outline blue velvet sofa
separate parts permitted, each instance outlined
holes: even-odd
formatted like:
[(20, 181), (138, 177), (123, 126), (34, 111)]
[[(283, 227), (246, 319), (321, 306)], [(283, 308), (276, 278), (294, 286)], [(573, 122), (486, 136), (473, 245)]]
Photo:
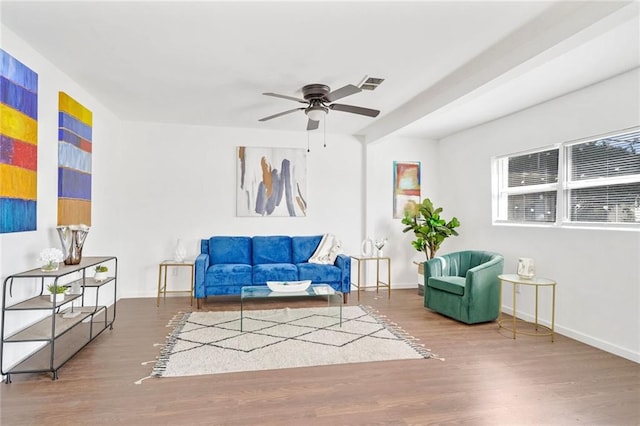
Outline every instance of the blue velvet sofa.
[(214, 295), (239, 295), (243, 286), (251, 286), (266, 285), (266, 281), (286, 281), (311, 280), (312, 284), (321, 283), (327, 284), (344, 294), (345, 302), (350, 289), (350, 258), (339, 253), (333, 265), (308, 263), (322, 239), (322, 235), (314, 236), (217, 236), (201, 240), (201, 252), (195, 260), (195, 297), (200, 308), (202, 299)]

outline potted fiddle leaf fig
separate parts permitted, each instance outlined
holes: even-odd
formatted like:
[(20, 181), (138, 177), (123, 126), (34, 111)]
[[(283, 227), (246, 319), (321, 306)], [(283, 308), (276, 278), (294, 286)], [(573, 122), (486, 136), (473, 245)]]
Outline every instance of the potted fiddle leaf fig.
[(427, 260), (432, 259), (446, 238), (459, 235), (455, 228), (460, 226), (459, 220), (455, 217), (448, 221), (440, 216), (443, 210), (441, 207), (435, 209), (432, 202), (429, 198), (425, 198), (422, 203), (416, 206), (415, 210), (406, 212), (405, 216), (402, 220), (402, 224), (407, 226), (403, 230), (404, 233), (412, 231), (416, 238), (412, 243), (413, 247), (420, 252), (424, 252)]

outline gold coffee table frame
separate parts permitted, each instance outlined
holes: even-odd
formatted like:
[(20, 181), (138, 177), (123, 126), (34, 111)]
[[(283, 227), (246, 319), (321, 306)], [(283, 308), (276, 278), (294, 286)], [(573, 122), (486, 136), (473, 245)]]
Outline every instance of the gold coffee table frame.
[[(159, 308), (161, 294), (163, 294), (166, 300), (166, 293), (190, 293), (190, 303), (193, 307), (194, 291), (194, 283), (195, 261), (191, 260), (186, 260), (182, 262), (178, 262), (173, 260), (165, 260), (159, 263), (158, 281), (157, 304)], [(167, 283), (168, 267), (191, 267), (191, 275), (190, 290), (167, 290)]]
[[(350, 256), (352, 260), (356, 262), (357, 266), (357, 283), (351, 282), (351, 285), (357, 288), (357, 296), (359, 301), (360, 294), (360, 290), (363, 286), (361, 282), (361, 268), (362, 264), (366, 264), (367, 261), (376, 261), (376, 293), (378, 293), (380, 287), (386, 287), (388, 290), (388, 297), (390, 300), (391, 294), (391, 261), (390, 257), (359, 256)], [(387, 281), (385, 282), (380, 280), (380, 265), (381, 261), (386, 261), (387, 265)]]
[[(539, 277), (534, 277), (530, 279), (522, 278), (515, 274), (503, 274), (498, 276), (500, 280), (500, 311), (498, 321), (499, 328), (505, 328), (513, 333), (513, 339), (516, 339), (516, 334), (520, 334), (534, 336), (551, 336), (551, 342), (554, 342), (555, 324), (555, 310), (556, 288), (557, 283), (550, 279)], [(517, 330), (516, 324), (517, 320), (517, 307), (516, 303), (517, 297), (517, 285), (535, 286), (535, 321), (533, 324), (535, 328), (534, 333)], [(552, 287), (551, 323), (551, 327), (539, 324), (538, 317), (538, 305), (539, 300), (538, 291), (539, 287)], [(503, 318), (502, 309), (502, 291), (504, 282), (512, 283), (513, 293), (512, 299), (513, 301), (513, 308), (512, 319), (507, 321), (511, 321), (511, 328), (507, 327)], [(547, 332), (537, 332), (541, 328)], [(528, 322), (523, 320), (519, 321)]]

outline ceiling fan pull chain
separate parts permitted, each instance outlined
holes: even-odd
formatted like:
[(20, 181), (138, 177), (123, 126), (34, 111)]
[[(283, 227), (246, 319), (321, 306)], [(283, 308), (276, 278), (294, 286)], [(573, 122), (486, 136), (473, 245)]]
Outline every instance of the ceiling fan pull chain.
[(305, 132), (307, 133), (307, 150), (308, 154), (310, 152), (309, 143), (310, 136), (309, 135), (310, 132), (309, 131)]
[(326, 148), (326, 124), (327, 118), (326, 115), (323, 121), (323, 134), (324, 144), (324, 148)]

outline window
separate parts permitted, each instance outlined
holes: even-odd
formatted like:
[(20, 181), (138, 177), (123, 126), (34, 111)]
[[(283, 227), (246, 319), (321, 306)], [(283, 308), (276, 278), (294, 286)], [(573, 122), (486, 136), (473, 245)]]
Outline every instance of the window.
[(498, 185), (498, 193), (497, 204), (494, 213), (494, 218), (500, 221), (517, 222), (555, 222), (557, 208), (558, 172), (559, 148), (554, 148), (543, 151), (523, 154), (497, 159), (495, 163)]
[(640, 130), (573, 144), (565, 146), (566, 169), (568, 170), (565, 191), (567, 202), (566, 220), (570, 222), (603, 223), (640, 223)]
[(524, 153), (493, 159), (494, 200), (493, 207), (493, 223), (508, 223), (562, 225), (603, 226), (639, 229), (640, 221), (640, 130), (636, 129), (580, 141), (567, 143), (533, 152)]

